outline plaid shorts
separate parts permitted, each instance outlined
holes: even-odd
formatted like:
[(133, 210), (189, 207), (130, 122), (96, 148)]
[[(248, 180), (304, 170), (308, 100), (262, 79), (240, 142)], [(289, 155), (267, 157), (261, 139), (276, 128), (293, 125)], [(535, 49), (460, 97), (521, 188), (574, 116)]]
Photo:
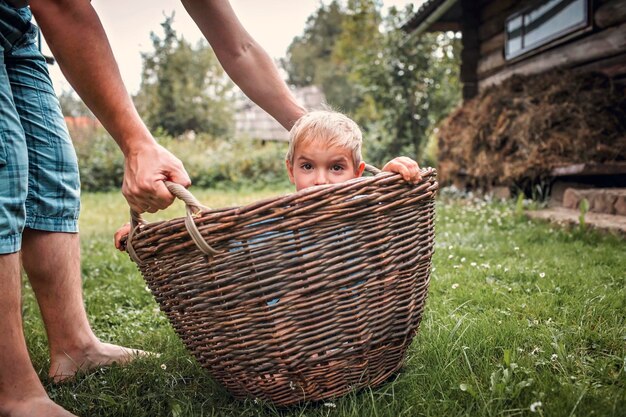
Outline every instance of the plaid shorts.
[(0, 0), (0, 255), (20, 251), (23, 228), (57, 232), (77, 232), (80, 207), (80, 184), (76, 154), (67, 130), (58, 100), (53, 89), (45, 60), (37, 46), (38, 28), (30, 22), (32, 16), (29, 8), (13, 8), (4, 1)]

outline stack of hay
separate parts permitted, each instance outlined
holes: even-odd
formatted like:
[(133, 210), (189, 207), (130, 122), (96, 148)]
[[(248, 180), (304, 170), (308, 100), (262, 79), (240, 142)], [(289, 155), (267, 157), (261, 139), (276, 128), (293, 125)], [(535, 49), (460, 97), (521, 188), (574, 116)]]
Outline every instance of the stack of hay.
[(547, 73), (529, 76), (514, 76), (501, 84), (487, 89), (455, 111), (441, 124), (439, 136), (439, 170), (441, 183), (452, 183), (456, 178), (463, 177), (467, 186), (486, 188), (496, 185), (513, 185), (524, 186), (547, 177), (553, 168), (576, 163), (626, 161), (626, 90), (603, 75), (594, 73), (576, 74), (572, 72), (554, 71)]

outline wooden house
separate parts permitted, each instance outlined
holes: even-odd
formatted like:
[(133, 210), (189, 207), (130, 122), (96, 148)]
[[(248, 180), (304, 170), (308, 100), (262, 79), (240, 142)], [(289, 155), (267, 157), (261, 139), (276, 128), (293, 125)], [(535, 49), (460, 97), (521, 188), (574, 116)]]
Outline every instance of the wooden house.
[(462, 31), (461, 77), (464, 99), (470, 98), (486, 87), (501, 82), (514, 74), (533, 74), (556, 68), (566, 68), (578, 71), (601, 71), (620, 83), (626, 83), (626, 0), (427, 0), (404, 26), (404, 30), (416, 36), (426, 31)]
[(592, 212), (617, 216), (620, 230), (626, 232), (626, 0), (427, 0), (402, 27), (413, 39), (428, 31), (460, 31), (462, 39), (460, 78), (464, 103), (448, 117), (439, 130), (439, 171), (442, 181), (466, 188), (497, 190), (506, 195), (513, 189), (536, 189), (538, 185), (548, 190), (553, 206), (570, 211), (566, 216), (576, 221), (581, 202), (587, 198)]

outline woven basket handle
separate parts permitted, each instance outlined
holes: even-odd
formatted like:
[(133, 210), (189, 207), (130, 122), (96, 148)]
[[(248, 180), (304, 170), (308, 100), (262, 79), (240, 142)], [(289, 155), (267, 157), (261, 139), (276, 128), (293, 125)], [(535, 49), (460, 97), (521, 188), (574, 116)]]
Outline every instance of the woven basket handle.
[[(164, 181), (165, 185), (172, 194), (184, 202), (186, 206), (185, 226), (192, 239), (198, 248), (206, 255), (212, 256), (219, 253), (209, 245), (205, 240), (195, 224), (194, 217), (198, 217), (203, 210), (210, 210), (209, 208), (201, 204), (191, 192), (179, 184), (168, 181)], [(143, 263), (139, 258), (134, 249), (132, 243), (133, 237), (138, 227), (146, 223), (142, 218), (140, 214), (131, 209), (131, 228), (126, 245), (129, 255), (138, 265)]]
[(376, 175), (382, 172), (380, 169), (372, 165), (368, 164), (366, 164), (365, 167), (365, 171), (366, 171), (374, 175)]

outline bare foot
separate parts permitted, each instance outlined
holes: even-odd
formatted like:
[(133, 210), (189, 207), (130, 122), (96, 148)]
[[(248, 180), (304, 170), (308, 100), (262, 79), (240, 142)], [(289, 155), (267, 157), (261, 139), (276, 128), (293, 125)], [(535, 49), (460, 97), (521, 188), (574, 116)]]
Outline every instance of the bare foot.
[(0, 416), (13, 417), (76, 417), (75, 415), (69, 412), (49, 399), (46, 395), (42, 395), (42, 396), (10, 402), (4, 404), (0, 404)]
[(127, 348), (98, 341), (93, 345), (82, 350), (71, 352), (65, 352), (51, 355), (51, 364), (49, 372), (49, 376), (57, 383), (73, 378), (78, 371), (86, 371), (98, 367), (108, 366), (115, 363), (121, 365), (126, 364), (139, 357), (150, 356), (154, 354), (140, 350)]

